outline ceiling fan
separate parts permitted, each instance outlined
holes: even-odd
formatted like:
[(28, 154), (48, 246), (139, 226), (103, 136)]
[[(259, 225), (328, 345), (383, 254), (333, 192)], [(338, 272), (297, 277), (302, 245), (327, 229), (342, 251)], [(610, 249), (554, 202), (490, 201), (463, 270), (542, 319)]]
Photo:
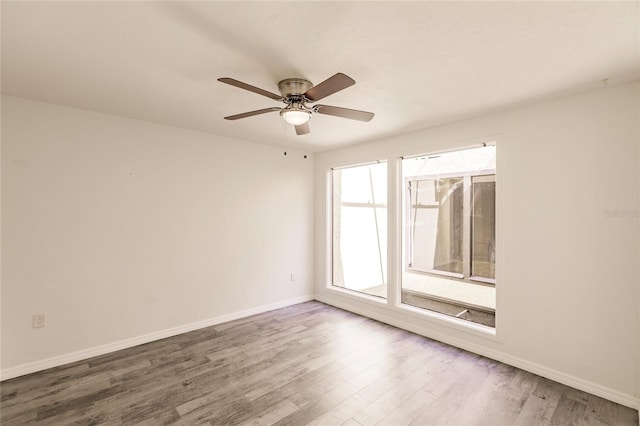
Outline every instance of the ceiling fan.
[(304, 135), (310, 132), (308, 121), (314, 113), (322, 114), (368, 122), (374, 117), (374, 113), (363, 111), (327, 105), (318, 105), (308, 106), (307, 103), (313, 103), (355, 84), (353, 79), (342, 73), (337, 73), (316, 86), (306, 79), (296, 78), (289, 78), (279, 82), (278, 86), (281, 96), (231, 78), (219, 78), (218, 81), (286, 103), (284, 107), (271, 107), (225, 117), (228, 120), (235, 120), (275, 111), (279, 111), (282, 118), (288, 123), (294, 125), (297, 135)]

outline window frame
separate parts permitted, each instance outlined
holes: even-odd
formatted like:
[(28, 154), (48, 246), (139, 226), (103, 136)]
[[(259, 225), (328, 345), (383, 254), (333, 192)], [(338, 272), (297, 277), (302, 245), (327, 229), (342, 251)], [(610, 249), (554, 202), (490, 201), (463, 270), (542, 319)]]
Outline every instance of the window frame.
[[(402, 163), (404, 159), (442, 154), (461, 150), (491, 146), (496, 149), (496, 170), (505, 167), (505, 161), (498, 148), (502, 144), (503, 134), (496, 133), (483, 136), (431, 143), (423, 141), (405, 145), (398, 149), (385, 150), (374, 149), (363, 152), (356, 151), (327, 156), (316, 163), (316, 183), (322, 182), (323, 189), (317, 200), (321, 205), (322, 223), (316, 231), (321, 241), (317, 247), (317, 259), (322, 266), (317, 272), (316, 299), (322, 302), (409, 330), (413, 330), (425, 336), (433, 336), (433, 327), (440, 327), (465, 335), (473, 335), (488, 341), (502, 343), (503, 316), (498, 313), (502, 311), (501, 292), (496, 285), (496, 325), (491, 327), (405, 304), (401, 300), (404, 254), (404, 242), (403, 219), (404, 215)], [(332, 187), (331, 170), (377, 162), (387, 162), (388, 246), (388, 285), (387, 298), (383, 299), (332, 285), (332, 208)], [(496, 184), (496, 243), (499, 247), (502, 236), (499, 220), (502, 203), (500, 195), (504, 184), (504, 176)], [(504, 264), (505, 252), (496, 252), (496, 280), (501, 273), (500, 264)]]
[[(496, 169), (484, 169), (468, 172), (454, 172), (439, 174), (429, 174), (407, 177), (403, 177), (403, 185), (402, 189), (404, 200), (404, 224), (411, 224), (411, 215), (412, 205), (410, 191), (410, 182), (414, 182), (426, 180), (435, 180), (447, 178), (463, 178), (463, 239), (462, 243), (463, 265), (463, 274), (434, 270), (424, 270), (411, 267), (412, 253), (412, 234), (408, 225), (403, 232), (404, 248), (406, 254), (403, 258), (402, 270), (406, 272), (422, 274), (444, 278), (453, 279), (457, 281), (482, 285), (495, 286), (497, 280), (488, 278), (473, 276), (471, 274), (472, 249), (471, 245), (472, 233), (472, 177), (496, 175)], [(422, 156), (403, 157), (403, 160)], [(434, 206), (425, 208), (439, 208)]]
[[(330, 243), (328, 248), (329, 260), (328, 264), (329, 274), (329, 279), (327, 283), (327, 287), (335, 290), (342, 291), (362, 297), (371, 298), (387, 303), (388, 295), (379, 296), (335, 284), (335, 269), (334, 265), (335, 245), (335, 237), (334, 233), (335, 225), (335, 196), (334, 192), (335, 184), (335, 176), (334, 172), (379, 164), (385, 164), (387, 168), (386, 171), (386, 177), (387, 185), (386, 192), (388, 192), (388, 168), (389, 162), (386, 160), (377, 160), (367, 162), (341, 166), (339, 167), (330, 167), (328, 171), (328, 210), (329, 222), (328, 236)], [(376, 202), (341, 202), (341, 206), (371, 208), (377, 218), (377, 208), (384, 208), (388, 211), (388, 195), (384, 203)], [(382, 253), (380, 253), (381, 265), (381, 272), (384, 278), (383, 285), (388, 286), (389, 281), (388, 262), (388, 258), (385, 265), (382, 261)], [(376, 224), (376, 230), (378, 242), (380, 244), (380, 233)], [(387, 249), (389, 245), (387, 228), (387, 234), (385, 237)]]

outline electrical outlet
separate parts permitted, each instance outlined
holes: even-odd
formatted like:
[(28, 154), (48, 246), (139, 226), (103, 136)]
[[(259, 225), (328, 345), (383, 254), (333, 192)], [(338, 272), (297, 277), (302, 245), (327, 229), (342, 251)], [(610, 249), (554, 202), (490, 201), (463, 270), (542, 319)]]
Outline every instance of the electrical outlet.
[(292, 272), (290, 275), (291, 282), (292, 281), (296, 281), (296, 274)]
[(32, 327), (35, 328), (42, 328), (46, 326), (46, 314), (34, 314), (32, 318)]

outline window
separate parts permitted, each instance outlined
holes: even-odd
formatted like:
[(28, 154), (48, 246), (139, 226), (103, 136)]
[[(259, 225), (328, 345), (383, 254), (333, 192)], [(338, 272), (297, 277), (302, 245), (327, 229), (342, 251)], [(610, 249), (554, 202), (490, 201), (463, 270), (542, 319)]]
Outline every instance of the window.
[(378, 163), (332, 170), (332, 285), (380, 297), (386, 298), (387, 274), (387, 163)]
[(496, 197), (495, 146), (488, 146), (429, 156), (403, 160), (405, 212), (404, 217), (405, 264), (402, 279), (402, 299), (403, 303), (491, 326), (495, 326), (495, 203)]

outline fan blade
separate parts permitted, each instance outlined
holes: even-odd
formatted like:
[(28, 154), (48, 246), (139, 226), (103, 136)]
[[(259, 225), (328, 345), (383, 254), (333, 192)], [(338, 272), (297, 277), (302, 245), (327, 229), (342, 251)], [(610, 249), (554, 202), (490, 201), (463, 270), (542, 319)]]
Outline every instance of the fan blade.
[(333, 76), (313, 87), (303, 94), (310, 101), (314, 102), (340, 91), (355, 84), (355, 81), (343, 73), (338, 73)]
[(350, 119), (368, 122), (374, 117), (374, 113), (363, 111), (344, 108), (332, 106), (324, 105), (317, 105), (313, 108), (317, 113), (322, 114), (335, 116)]
[(231, 78), (219, 78), (218, 81), (246, 90), (268, 97), (275, 100), (282, 101), (283, 97), (279, 95), (273, 93), (245, 83), (239, 81)]
[(302, 135), (310, 133), (310, 128), (308, 122), (303, 124), (295, 126), (296, 134), (298, 135)]
[(276, 111), (280, 111), (282, 109), (278, 107), (270, 107), (272, 108), (268, 108), (247, 112), (230, 116), (224, 117), (224, 119), (229, 120), (235, 120), (253, 116), (270, 112)]

